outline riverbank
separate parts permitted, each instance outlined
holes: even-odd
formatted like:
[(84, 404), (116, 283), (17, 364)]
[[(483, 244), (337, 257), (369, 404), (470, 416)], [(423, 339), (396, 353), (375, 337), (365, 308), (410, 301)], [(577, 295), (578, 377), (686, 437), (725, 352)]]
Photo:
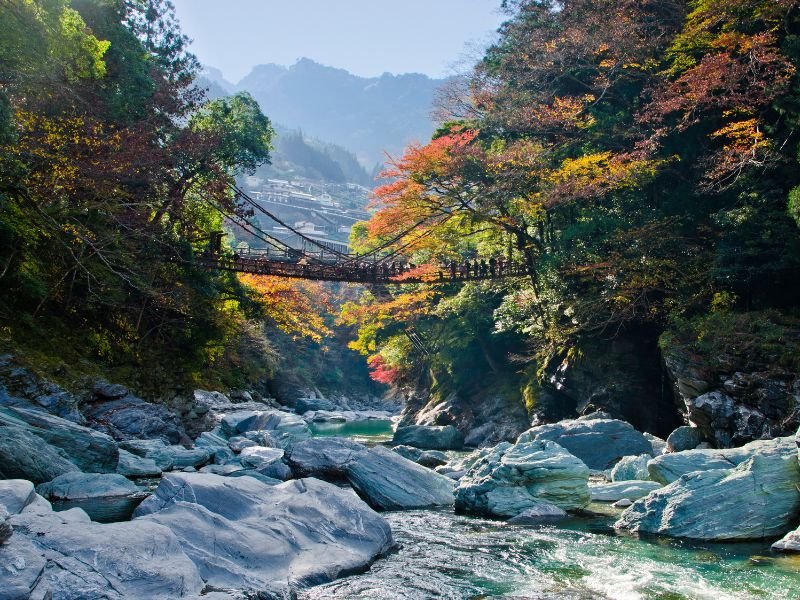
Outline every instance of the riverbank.
[[(243, 393), (234, 399), (219, 392), (195, 391), (189, 410), (192, 425), (165, 407), (133, 397), (125, 388), (107, 383), (96, 387), (94, 403), (73, 405), (52, 401), (50, 414), (43, 405), (6, 395), (0, 408), (0, 501), (3, 505), (0, 550), (0, 586), (9, 598), (208, 598), (234, 600), (257, 594), (266, 598), (457, 598), (487, 597), (596, 598), (780, 598), (800, 584), (800, 559), (793, 532), (800, 521), (800, 467), (795, 437), (757, 441), (736, 449), (705, 449), (691, 430), (679, 429), (665, 441), (636, 431), (630, 424), (600, 415), (530, 428), (514, 441), (479, 449), (468, 448), (456, 427), (397, 427), (398, 417), (384, 411), (324, 410), (313, 397), (293, 409)], [(784, 544), (770, 545), (786, 534)]]

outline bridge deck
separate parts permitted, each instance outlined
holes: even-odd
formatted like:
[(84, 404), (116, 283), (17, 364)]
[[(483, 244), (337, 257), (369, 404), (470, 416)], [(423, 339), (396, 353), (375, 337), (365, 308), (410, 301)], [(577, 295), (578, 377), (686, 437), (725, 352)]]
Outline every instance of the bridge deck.
[(523, 276), (528, 273), (527, 267), (520, 263), (500, 263), (491, 265), (486, 263), (471, 263), (455, 264), (429, 269), (424, 273), (417, 274), (417, 270), (410, 269), (408, 265), (388, 265), (384, 263), (360, 264), (356, 262), (325, 262), (281, 260), (267, 257), (235, 256), (217, 256), (198, 256), (197, 264), (207, 269), (312, 280), (338, 282), (394, 284), (489, 280)]

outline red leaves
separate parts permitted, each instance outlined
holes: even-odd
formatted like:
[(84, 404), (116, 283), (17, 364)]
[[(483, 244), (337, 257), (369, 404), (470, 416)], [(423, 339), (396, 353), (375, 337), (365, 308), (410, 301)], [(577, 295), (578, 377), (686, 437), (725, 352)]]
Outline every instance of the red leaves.
[(367, 362), (370, 368), (370, 378), (375, 381), (386, 385), (390, 385), (395, 383), (399, 380), (401, 373), (400, 369), (388, 365), (379, 353), (368, 358)]

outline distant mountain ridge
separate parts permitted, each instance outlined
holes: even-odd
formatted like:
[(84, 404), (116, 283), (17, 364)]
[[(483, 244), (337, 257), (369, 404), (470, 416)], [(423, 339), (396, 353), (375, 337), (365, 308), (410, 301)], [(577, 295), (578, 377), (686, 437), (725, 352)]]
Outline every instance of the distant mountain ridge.
[(294, 129), (301, 129), (309, 135), (341, 146), (354, 153), (362, 164), (368, 167), (385, 160), (385, 152), (398, 156), (410, 141), (427, 141), (436, 126), (430, 117), (435, 90), (445, 82), (422, 74), (384, 75), (372, 78), (359, 77), (341, 69), (325, 66), (304, 57), (290, 67), (268, 64), (257, 66), (236, 85), (226, 81), (219, 70), (207, 67), (203, 77), (212, 97), (238, 91), (247, 91), (258, 101), (264, 111), (273, 121)]

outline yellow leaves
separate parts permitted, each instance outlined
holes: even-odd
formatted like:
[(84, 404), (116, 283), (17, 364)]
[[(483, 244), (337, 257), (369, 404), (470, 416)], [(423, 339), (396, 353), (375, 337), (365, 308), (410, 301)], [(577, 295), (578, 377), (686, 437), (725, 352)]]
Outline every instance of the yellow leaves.
[(325, 337), (332, 333), (325, 323), (324, 315), (330, 308), (329, 296), (320, 284), (269, 276), (243, 274), (239, 276), (241, 282), (252, 290), (267, 317), (271, 319), (280, 330), (288, 334), (308, 338), (319, 343)]
[(550, 185), (548, 206), (551, 206), (566, 198), (584, 198), (597, 197), (611, 191), (637, 187), (654, 175), (659, 163), (627, 154), (616, 154), (607, 151), (587, 154), (577, 158), (564, 159), (560, 168), (548, 172), (542, 176)]

